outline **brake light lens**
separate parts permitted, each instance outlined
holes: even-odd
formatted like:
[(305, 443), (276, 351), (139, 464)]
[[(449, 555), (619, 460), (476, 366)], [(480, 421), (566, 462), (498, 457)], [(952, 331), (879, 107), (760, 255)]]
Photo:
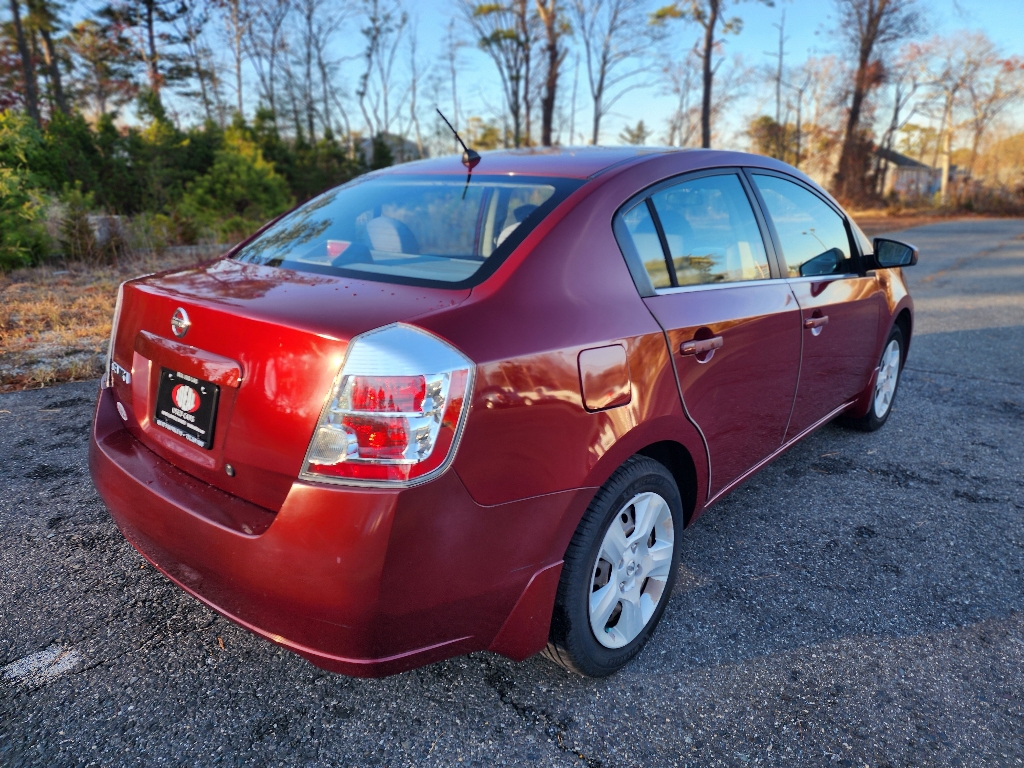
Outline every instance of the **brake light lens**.
[(101, 381), (101, 387), (107, 387), (113, 386), (114, 382), (112, 369), (114, 348), (116, 341), (116, 337), (122, 304), (125, 282), (122, 282), (118, 288), (112, 321), (112, 326), (110, 340), (107, 353), (105, 371)]
[(425, 331), (403, 324), (395, 324), (355, 337), (350, 343), (346, 358), (329, 394), (305, 458), (302, 479), (350, 484), (406, 486), (425, 482), (444, 471), (452, 459), (466, 414), (475, 370), (474, 364), (450, 345)]

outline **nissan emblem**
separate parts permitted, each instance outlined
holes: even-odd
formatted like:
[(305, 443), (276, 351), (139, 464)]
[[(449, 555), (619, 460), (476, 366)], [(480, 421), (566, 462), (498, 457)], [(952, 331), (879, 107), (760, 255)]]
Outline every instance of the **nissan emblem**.
[(171, 326), (173, 334), (179, 338), (183, 337), (187, 332), (191, 324), (188, 314), (183, 308), (179, 307), (174, 312), (171, 319)]

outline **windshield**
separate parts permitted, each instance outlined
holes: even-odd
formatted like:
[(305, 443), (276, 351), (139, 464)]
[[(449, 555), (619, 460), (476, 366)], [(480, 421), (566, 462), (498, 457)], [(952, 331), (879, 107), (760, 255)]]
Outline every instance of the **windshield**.
[(235, 254), (237, 261), (389, 282), (466, 288), (483, 280), (553, 208), (583, 183), (573, 179), (474, 175), (467, 186), (465, 176), (409, 175), (390, 174), (362, 179), (324, 193), (280, 220)]

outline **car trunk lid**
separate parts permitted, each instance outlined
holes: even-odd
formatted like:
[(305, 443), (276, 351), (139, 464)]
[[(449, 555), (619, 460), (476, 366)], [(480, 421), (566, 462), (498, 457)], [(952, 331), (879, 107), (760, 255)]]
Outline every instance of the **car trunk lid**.
[[(329, 388), (342, 363), (349, 339), (368, 330), (454, 306), (469, 297), (469, 290), (445, 290), (350, 279), (219, 260), (208, 265), (144, 278), (125, 284), (112, 355), (112, 379), (132, 433), (154, 452), (194, 477), (268, 509), (277, 510), (295, 480)], [(203, 416), (200, 400), (216, 393), (209, 448), (185, 438), (189, 400), (167, 400), (176, 383), (195, 389), (195, 416)], [(179, 338), (173, 331), (171, 320), (179, 308), (190, 324)], [(161, 377), (176, 377), (159, 399)], [(185, 405), (185, 412), (170, 406)]]

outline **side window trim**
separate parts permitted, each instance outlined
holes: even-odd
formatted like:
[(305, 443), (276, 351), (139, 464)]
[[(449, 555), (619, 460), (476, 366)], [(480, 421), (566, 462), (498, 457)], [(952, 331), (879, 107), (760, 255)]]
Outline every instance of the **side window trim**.
[[(755, 186), (746, 176), (746, 169), (738, 166), (724, 166), (717, 168), (697, 170), (664, 179), (649, 186), (629, 198), (616, 212), (613, 218), (613, 232), (631, 275), (641, 296), (647, 298), (665, 293), (756, 284), (765, 284), (765, 280), (715, 284), (679, 286), (666, 237), (656, 210), (651, 198), (660, 191), (684, 182), (712, 176), (732, 175), (737, 177), (747, 197), (748, 204), (758, 226), (769, 265), (769, 280), (783, 278), (787, 275), (781, 266), (782, 261), (773, 239), (773, 231), (769, 229), (770, 223), (762, 213)], [(634, 249), (623, 219), (625, 215), (641, 204), (647, 205), (657, 232), (672, 285), (668, 288), (655, 289), (638, 253)]]
[(651, 216), (661, 246), (672, 288), (678, 287), (678, 279), (673, 261), (671, 257), (671, 253), (659, 214), (653, 202), (653, 194), (647, 196), (644, 201)]
[(632, 205), (625, 205), (620, 208), (613, 217), (612, 226), (614, 237), (640, 296), (644, 298), (652, 297), (657, 295), (656, 290), (629, 233), (623, 217), (639, 205), (645, 205), (644, 199)]
[(767, 223), (781, 276), (790, 280), (803, 280), (808, 278), (788, 276), (788, 267), (777, 230), (768, 210), (767, 206), (753, 177), (755, 175), (773, 176), (792, 183), (804, 189), (826, 205), (840, 217), (847, 235), (848, 245), (855, 261), (857, 271), (835, 275), (817, 277), (830, 277), (834, 279), (864, 276), (864, 261), (859, 244), (853, 235), (848, 218), (842, 209), (800, 179), (778, 171), (753, 167), (743, 167), (742, 172), (756, 200), (756, 204)]

